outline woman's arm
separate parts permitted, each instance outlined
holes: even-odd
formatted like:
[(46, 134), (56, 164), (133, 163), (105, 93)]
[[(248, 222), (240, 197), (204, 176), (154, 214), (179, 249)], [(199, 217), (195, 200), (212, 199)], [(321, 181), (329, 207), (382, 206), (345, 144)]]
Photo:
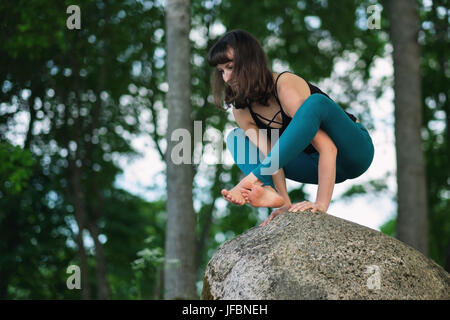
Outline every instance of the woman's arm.
[(285, 201), (285, 205), (290, 205), (292, 204), (289, 197), (287, 190), (285, 176), (283, 168), (280, 168), (276, 173), (272, 175), (273, 182), (276, 189), (280, 195), (281, 196), (282, 196)]
[(321, 153), (319, 157), (318, 172), (318, 187), (316, 199), (316, 204), (320, 204), (325, 212), (326, 212), (329, 206), (332, 196), (335, 183), (336, 173), (336, 159), (337, 153), (332, 151), (330, 152)]
[(323, 129), (319, 129), (317, 133), (311, 142), (315, 149), (319, 152), (318, 175), (318, 187), (316, 199), (316, 203), (321, 205), (325, 212), (328, 208), (332, 197), (336, 176), (336, 168), (337, 148), (333, 141)]

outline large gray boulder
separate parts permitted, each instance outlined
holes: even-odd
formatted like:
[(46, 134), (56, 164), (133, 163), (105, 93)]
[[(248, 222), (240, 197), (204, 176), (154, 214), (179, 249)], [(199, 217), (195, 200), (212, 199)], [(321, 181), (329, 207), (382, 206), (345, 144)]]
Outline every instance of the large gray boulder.
[(224, 242), (218, 249), (206, 267), (203, 283), (202, 299), (352, 299), (450, 299), (450, 275), (445, 270), (413, 248), (393, 238), (371, 229), (327, 214), (306, 211), (302, 213), (282, 213), (266, 226), (252, 228), (235, 238)]

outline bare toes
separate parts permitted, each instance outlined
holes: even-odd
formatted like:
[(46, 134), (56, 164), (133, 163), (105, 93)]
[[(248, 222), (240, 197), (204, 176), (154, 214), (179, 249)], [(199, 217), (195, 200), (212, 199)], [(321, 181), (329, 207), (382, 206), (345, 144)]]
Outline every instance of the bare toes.
[(246, 181), (242, 183), (242, 187), (246, 189), (251, 190), (254, 185), (255, 184), (253, 184), (250, 182)]

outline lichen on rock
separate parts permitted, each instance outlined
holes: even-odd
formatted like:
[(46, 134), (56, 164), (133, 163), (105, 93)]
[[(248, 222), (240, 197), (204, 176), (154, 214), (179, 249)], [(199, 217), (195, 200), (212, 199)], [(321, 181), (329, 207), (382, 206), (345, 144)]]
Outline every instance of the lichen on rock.
[(396, 239), (366, 227), (326, 214), (307, 211), (300, 213), (284, 212), (264, 227), (253, 227), (235, 238), (222, 243), (206, 267), (203, 283), (202, 299), (281, 299), (285, 300), (350, 299), (450, 299), (450, 275), (433, 261), (411, 247)]

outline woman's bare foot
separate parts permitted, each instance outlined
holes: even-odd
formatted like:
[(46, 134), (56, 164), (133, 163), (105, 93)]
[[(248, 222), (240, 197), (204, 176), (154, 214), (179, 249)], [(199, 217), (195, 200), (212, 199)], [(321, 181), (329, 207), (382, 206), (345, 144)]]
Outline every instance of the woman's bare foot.
[(246, 201), (241, 193), (241, 187), (239, 184), (234, 187), (234, 188), (230, 190), (222, 189), (221, 192), (223, 196), (227, 201), (237, 205), (244, 205)]
[(277, 193), (277, 191), (270, 186), (262, 186), (262, 184), (254, 184), (247, 182), (243, 182), (241, 192), (246, 202), (250, 204), (255, 207), (266, 207), (277, 208), (282, 206), (285, 204), (285, 200)]

